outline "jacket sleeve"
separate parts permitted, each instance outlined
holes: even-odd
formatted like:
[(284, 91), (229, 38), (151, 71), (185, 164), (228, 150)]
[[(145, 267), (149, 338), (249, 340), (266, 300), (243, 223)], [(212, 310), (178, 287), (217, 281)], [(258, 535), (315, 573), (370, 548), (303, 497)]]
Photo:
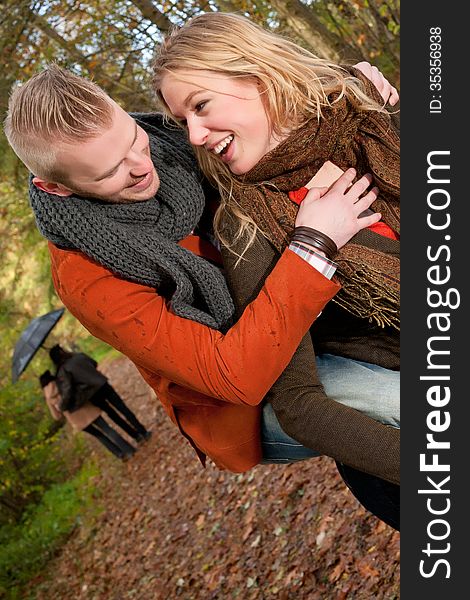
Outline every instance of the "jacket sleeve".
[[(270, 402), (282, 427), (286, 433), (304, 445), (357, 469), (382, 478), (394, 483), (399, 483), (400, 434), (398, 430), (382, 424), (367, 416), (330, 398), (326, 395), (317, 375), (315, 356), (311, 338), (308, 332), (302, 340), (290, 363), (266, 395), (266, 401)], [(259, 237), (237, 267), (233, 267), (236, 257), (226, 251), (223, 252), (227, 280), (233, 296), (239, 310), (255, 295), (278, 258), (275, 249), (263, 238)]]
[(96, 369), (98, 366), (98, 365), (97, 361), (90, 356), (89, 355), (85, 355), (87, 359), (91, 362), (92, 366)]
[(71, 374), (62, 366), (58, 371), (56, 380), (60, 395), (59, 407), (61, 411), (69, 410), (72, 405), (74, 400), (73, 379)]
[(225, 335), (198, 323), (178, 317), (169, 311), (163, 298), (152, 288), (127, 281), (116, 276), (81, 253), (63, 250), (49, 244), (52, 272), (55, 287), (60, 298), (74, 316), (95, 336), (109, 344), (130, 358), (136, 365), (182, 386), (231, 403), (257, 405), (289, 362), (302, 337), (326, 304), (340, 288), (337, 284), (329, 281), (294, 253), (287, 249), (259, 295), (245, 310), (242, 317)]

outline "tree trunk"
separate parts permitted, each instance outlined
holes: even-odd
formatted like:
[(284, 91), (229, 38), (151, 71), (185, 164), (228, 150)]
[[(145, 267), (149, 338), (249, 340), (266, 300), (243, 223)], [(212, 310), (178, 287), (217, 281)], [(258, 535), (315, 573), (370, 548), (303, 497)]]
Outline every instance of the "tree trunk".
[(216, 0), (216, 4), (218, 8), (219, 8), (221, 12), (228, 12), (235, 13), (241, 10), (239, 5), (238, 7), (236, 3), (235, 3), (230, 0)]
[(314, 54), (320, 57), (335, 62), (339, 62), (345, 52), (345, 48), (339, 48), (341, 45), (335, 35), (331, 33), (319, 19), (313, 8), (306, 6), (299, 0), (271, 0), (271, 5), (285, 21), (291, 30), (305, 42)]
[(142, 14), (142, 16), (150, 21), (157, 26), (161, 33), (167, 33), (173, 25), (166, 15), (156, 8), (151, 0), (131, 0), (132, 4), (138, 8)]

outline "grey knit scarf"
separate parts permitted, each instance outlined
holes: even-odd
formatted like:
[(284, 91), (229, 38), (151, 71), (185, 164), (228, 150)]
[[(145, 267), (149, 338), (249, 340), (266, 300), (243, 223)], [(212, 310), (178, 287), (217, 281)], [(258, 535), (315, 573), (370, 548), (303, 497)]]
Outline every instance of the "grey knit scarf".
[(164, 124), (160, 114), (133, 114), (136, 121), (149, 135), (151, 156), (162, 183), (155, 197), (143, 202), (115, 204), (73, 196), (65, 198), (45, 193), (30, 183), (30, 201), (40, 233), (57, 246), (79, 250), (124, 279), (156, 288), (170, 303), (172, 311), (178, 315), (224, 331), (231, 325), (234, 308), (224, 277), (217, 267), (176, 244), (191, 233), (201, 218), (205, 202), (199, 171), (183, 132)]

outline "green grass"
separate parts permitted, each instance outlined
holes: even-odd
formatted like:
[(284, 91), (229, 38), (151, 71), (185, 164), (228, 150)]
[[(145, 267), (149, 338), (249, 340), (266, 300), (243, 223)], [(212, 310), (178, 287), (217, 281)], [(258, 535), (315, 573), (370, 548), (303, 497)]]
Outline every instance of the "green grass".
[(96, 501), (94, 497), (95, 487), (92, 479), (99, 472), (95, 464), (87, 462), (74, 477), (64, 483), (53, 485), (44, 495), (41, 502), (27, 511), (21, 523), (16, 526), (6, 526), (0, 530), (0, 598), (14, 600), (21, 598), (21, 587), (41, 571), (44, 566), (76, 526), (80, 524), (84, 515), (96, 514)]

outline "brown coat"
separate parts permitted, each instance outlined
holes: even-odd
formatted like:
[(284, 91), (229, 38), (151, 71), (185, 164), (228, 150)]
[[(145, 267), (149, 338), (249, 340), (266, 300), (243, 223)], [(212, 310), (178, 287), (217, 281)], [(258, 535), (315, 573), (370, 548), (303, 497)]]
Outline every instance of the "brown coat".
[(101, 409), (89, 402), (87, 402), (74, 412), (64, 411), (60, 411), (60, 394), (56, 382), (52, 381), (43, 388), (44, 397), (52, 417), (56, 420), (60, 420), (63, 416), (75, 431), (81, 431), (99, 417), (102, 413)]
[[(284, 431), (304, 445), (357, 469), (395, 483), (400, 482), (400, 432), (330, 398), (325, 393), (317, 374), (312, 337), (319, 352), (324, 352), (376, 363), (391, 369), (399, 369), (399, 336), (397, 331), (391, 328), (380, 328), (362, 319), (357, 318), (330, 302), (311, 329), (311, 334), (305, 335), (290, 363), (266, 396), (266, 401), (270, 402)], [(260, 235), (244, 255), (244, 259), (235, 267), (236, 256), (232, 252), (222, 250), (227, 280), (239, 312), (255, 297), (280, 255), (264, 237)], [(245, 245), (242, 238), (234, 250), (240, 252)], [(227, 233), (232, 225), (226, 216)], [(384, 243), (393, 246), (392, 241), (384, 239)]]

